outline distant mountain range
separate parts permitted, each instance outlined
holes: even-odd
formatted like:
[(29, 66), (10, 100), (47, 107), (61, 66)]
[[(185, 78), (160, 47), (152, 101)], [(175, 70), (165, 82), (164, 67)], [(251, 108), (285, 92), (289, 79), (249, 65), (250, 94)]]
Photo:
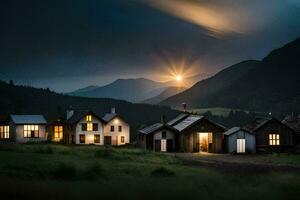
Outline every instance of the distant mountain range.
[[(99, 98), (108, 98), (119, 99), (128, 101), (133, 102), (140, 102), (149, 103), (153, 102), (158, 103), (157, 100), (161, 101), (168, 97), (176, 94), (182, 91), (183, 87), (175, 88), (179, 84), (175, 81), (163, 82), (158, 82), (143, 78), (138, 78), (136, 79), (119, 79), (107, 85), (103, 86), (90, 86), (76, 90), (72, 92), (68, 93), (68, 95), (77, 96)], [(209, 76), (205, 74), (200, 74), (192, 77), (185, 78), (185, 83), (190, 86), (202, 79)], [(149, 100), (153, 98), (153, 101)]]
[(182, 87), (168, 87), (168, 88), (158, 95), (154, 97), (144, 100), (142, 103), (152, 104), (156, 104), (168, 98), (169, 97), (170, 97), (179, 93), (187, 89), (188, 88)]
[(179, 107), (183, 102), (187, 103), (189, 108), (222, 107), (259, 111), (283, 113), (291, 112), (300, 113), (300, 37), (298, 39), (280, 48), (273, 51), (261, 61), (256, 61), (252, 60), (239, 63), (223, 70), (210, 78), (201, 81), (197, 83), (192, 87), (183, 92), (168, 98), (159, 104), (175, 107)]

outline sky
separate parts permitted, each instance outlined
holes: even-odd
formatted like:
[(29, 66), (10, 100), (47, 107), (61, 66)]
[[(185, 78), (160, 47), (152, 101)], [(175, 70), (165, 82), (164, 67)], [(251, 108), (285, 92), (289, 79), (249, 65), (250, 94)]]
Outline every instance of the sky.
[(148, 0), (18, 0), (1, 0), (0, 5), (0, 80), (12, 80), (16, 83), (46, 88), (60, 92), (66, 92), (90, 85), (103, 85), (111, 82), (119, 78), (134, 78), (143, 77), (158, 81), (169, 81), (167, 76), (177, 71), (187, 76), (191, 76), (202, 73), (213, 74), (240, 61), (251, 59), (262, 59), (272, 50), (300, 37), (300, 1), (295, 0)]

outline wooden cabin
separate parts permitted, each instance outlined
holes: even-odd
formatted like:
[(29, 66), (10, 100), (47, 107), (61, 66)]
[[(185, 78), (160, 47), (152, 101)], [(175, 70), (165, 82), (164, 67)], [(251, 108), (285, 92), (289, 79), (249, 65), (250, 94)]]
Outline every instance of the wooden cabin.
[(282, 123), (293, 129), (295, 131), (296, 135), (297, 144), (299, 144), (300, 142), (300, 115), (296, 116), (298, 115), (290, 114), (292, 115), (287, 115), (282, 121)]
[(280, 121), (274, 118), (258, 118), (251, 123), (245, 126), (244, 129), (255, 135), (256, 139), (256, 150), (260, 150), (283, 151), (295, 146), (296, 144), (296, 136), (295, 131)]
[[(166, 140), (166, 150), (168, 148), (168, 144), (173, 146), (169, 149), (182, 152), (204, 152), (219, 153), (223, 152), (223, 133), (226, 129), (226, 128), (218, 124), (212, 122), (202, 116), (183, 113), (185, 114), (181, 114), (172, 120), (166, 123), (157, 123), (143, 129), (139, 131), (138, 144), (142, 147), (156, 151), (159, 150), (159, 145), (161, 146), (160, 150), (165, 149), (163, 146), (165, 142), (161, 140)], [(160, 144), (158, 141), (155, 140), (160, 140)]]
[(230, 153), (236, 153), (240, 154), (247, 153), (255, 153), (256, 151), (256, 140), (255, 135), (246, 130), (243, 129), (239, 127), (234, 127), (228, 130), (229, 131), (224, 132), (225, 142), (225, 152)]

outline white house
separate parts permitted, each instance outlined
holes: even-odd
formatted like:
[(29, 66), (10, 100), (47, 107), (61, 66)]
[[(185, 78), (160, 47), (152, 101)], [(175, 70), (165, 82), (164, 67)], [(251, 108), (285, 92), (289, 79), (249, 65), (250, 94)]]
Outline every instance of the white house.
[(112, 108), (110, 113), (105, 114), (103, 118), (101, 118), (105, 121), (104, 132), (104, 144), (107, 145), (123, 145), (129, 143), (130, 143), (130, 127), (128, 123), (123, 120), (120, 116), (116, 114), (115, 109), (116, 108)]
[(104, 122), (101, 117), (100, 117), (96, 114), (92, 112), (84, 112), (67, 111), (67, 124), (68, 128), (67, 130), (69, 137), (69, 142), (67, 143), (80, 144), (88, 144), (103, 145), (104, 139), (103, 130), (104, 126)]
[(228, 153), (255, 153), (256, 151), (256, 139), (255, 135), (239, 127), (234, 127), (228, 130), (229, 131), (224, 132), (225, 140), (225, 146)]
[(7, 118), (6, 123), (5, 123), (0, 126), (0, 140), (4, 140), (12, 142), (20, 143), (33, 142), (37, 142), (46, 141), (47, 139), (46, 127), (47, 123), (43, 115), (11, 115)]
[(88, 112), (80, 112), (72, 110), (67, 111), (67, 121), (65, 129), (65, 132), (67, 136), (67, 143), (80, 144), (108, 145), (122, 145), (126, 144), (130, 142), (130, 126), (119, 116), (115, 112), (114, 107), (111, 112), (106, 114), (102, 118), (100, 114), (90, 111)]

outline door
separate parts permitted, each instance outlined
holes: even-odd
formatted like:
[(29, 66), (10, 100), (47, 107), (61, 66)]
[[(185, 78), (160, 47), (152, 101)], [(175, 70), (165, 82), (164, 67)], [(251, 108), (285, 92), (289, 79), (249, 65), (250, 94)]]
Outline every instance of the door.
[(154, 144), (155, 143), (154, 151), (156, 152), (160, 152), (161, 150), (161, 141), (159, 140), (155, 140)]
[(245, 139), (237, 139), (237, 153), (245, 153)]
[(111, 145), (111, 136), (104, 136), (104, 145)]
[(161, 152), (166, 152), (167, 150), (167, 140), (166, 139), (162, 139), (161, 142)]
[(167, 152), (173, 152), (174, 151), (173, 146), (173, 140), (172, 139), (168, 139), (167, 142)]

